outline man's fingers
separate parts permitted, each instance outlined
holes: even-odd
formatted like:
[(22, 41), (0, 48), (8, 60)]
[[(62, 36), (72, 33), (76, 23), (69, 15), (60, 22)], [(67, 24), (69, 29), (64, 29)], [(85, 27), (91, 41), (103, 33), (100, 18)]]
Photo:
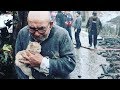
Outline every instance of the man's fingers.
[(26, 51), (26, 54), (29, 56), (33, 55), (30, 51)]
[(25, 61), (24, 59), (24, 61), (22, 60), (18, 61), (24, 64), (30, 64), (30, 62), (29, 61)]
[(29, 60), (29, 56), (25, 53), (20, 54), (23, 55), (21, 56), (27, 60)]

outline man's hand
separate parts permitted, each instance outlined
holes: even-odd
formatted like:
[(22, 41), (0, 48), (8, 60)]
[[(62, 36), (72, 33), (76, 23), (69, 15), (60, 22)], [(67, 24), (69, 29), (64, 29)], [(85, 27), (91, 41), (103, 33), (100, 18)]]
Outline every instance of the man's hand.
[(74, 31), (77, 32), (77, 30), (78, 29), (74, 28)]
[(30, 65), (30, 67), (39, 67), (42, 61), (43, 57), (42, 55), (38, 53), (34, 54), (33, 54), (28, 51), (26, 51), (24, 55), (23, 53), (22, 56), (26, 59), (23, 61), (23, 60), (19, 62), (22, 62), (22, 63)]

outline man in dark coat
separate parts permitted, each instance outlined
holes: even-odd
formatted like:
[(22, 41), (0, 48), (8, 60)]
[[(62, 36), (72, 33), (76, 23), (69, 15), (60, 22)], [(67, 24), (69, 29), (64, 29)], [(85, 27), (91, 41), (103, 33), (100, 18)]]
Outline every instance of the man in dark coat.
[(64, 11), (64, 17), (65, 23), (64, 21), (65, 28), (68, 32), (72, 40), (71, 26), (72, 26), (73, 18), (71, 14), (70, 15), (70, 11)]
[[(65, 29), (53, 24), (52, 20), (51, 22), (50, 13), (47, 11), (30, 11), (28, 15), (28, 25), (21, 29), (17, 37), (15, 48), (15, 53), (16, 53), (22, 50), (25, 50), (30, 40), (31, 42), (34, 41), (39, 42), (42, 48), (40, 54), (33, 54), (29, 52), (25, 52), (27, 53), (22, 56), (26, 59), (20, 61), (25, 64), (30, 66), (32, 71), (32, 74), (35, 79), (51, 79), (56, 78), (67, 79), (69, 78), (69, 74), (73, 71), (76, 65), (74, 48), (72, 42), (68, 33)], [(16, 66), (16, 70), (19, 78), (22, 79), (28, 79), (28, 76), (25, 75), (20, 68)], [(39, 69), (39, 71), (36, 70), (32, 67), (38, 67)]]
[(62, 11), (58, 11), (57, 15), (56, 16), (56, 24), (60, 26), (61, 27), (65, 28), (64, 24), (65, 20), (64, 19), (64, 15)]
[(93, 16), (89, 18), (87, 23), (86, 28), (88, 28), (88, 33), (89, 37), (88, 35), (89, 39), (89, 43), (90, 47), (89, 45), (90, 48), (92, 46), (92, 42), (93, 44), (95, 49), (96, 49), (97, 41), (97, 36), (99, 35), (100, 31), (102, 28), (102, 24), (100, 20), (97, 16), (97, 12), (95, 11), (91, 14), (93, 14)]

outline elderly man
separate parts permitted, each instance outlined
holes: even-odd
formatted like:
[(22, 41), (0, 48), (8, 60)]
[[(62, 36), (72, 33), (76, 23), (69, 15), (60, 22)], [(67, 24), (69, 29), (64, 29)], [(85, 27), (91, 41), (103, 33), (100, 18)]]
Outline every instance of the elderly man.
[[(19, 52), (17, 51), (25, 50), (29, 42), (29, 41), (33, 41), (40, 42), (42, 49), (40, 54), (34, 55), (29, 52), (27, 52), (25, 53), (27, 54), (22, 56), (28, 61), (23, 61), (24, 64), (29, 64), (31, 68), (33, 77), (36, 79), (51, 79), (56, 78), (67, 79), (69, 78), (69, 74), (74, 70), (76, 64), (75, 59), (74, 50), (72, 42), (68, 33), (66, 30), (56, 25), (55, 26), (51, 20), (50, 13), (49, 11), (30, 11), (28, 14), (28, 25), (21, 29), (19, 33), (17, 38), (16, 43), (15, 53)], [(28, 76), (27, 76), (21, 71), (19, 67), (16, 66), (16, 70), (18, 75), (18, 78), (23, 79), (28, 79)], [(38, 67), (41, 69), (38, 71), (31, 67)]]

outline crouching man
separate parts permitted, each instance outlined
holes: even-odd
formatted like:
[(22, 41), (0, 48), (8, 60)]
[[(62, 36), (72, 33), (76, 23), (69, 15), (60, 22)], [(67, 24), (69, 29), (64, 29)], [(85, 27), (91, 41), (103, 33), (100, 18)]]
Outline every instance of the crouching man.
[[(31, 68), (32, 74), (32, 76), (36, 79), (54, 79), (58, 78), (65, 79), (69, 79), (69, 75), (74, 69), (76, 65), (75, 59), (74, 48), (70, 37), (67, 31), (64, 29), (56, 25), (55, 26), (51, 20), (50, 13), (49, 11), (31, 11), (28, 14), (28, 19), (27, 17), (28, 22), (28, 25), (21, 29), (19, 33), (18, 34), (15, 47), (15, 51), (16, 55), (19, 51), (25, 50), (30, 41), (33, 42), (35, 41), (41, 44), (41, 53), (39, 54), (33, 54), (29, 52), (25, 52), (27, 53), (22, 55), (25, 59), (25, 60), (21, 62), (27, 65)], [(16, 71), (19, 79), (28, 79), (28, 76), (24, 74), (20, 68), (15, 65)], [(38, 67), (39, 69), (39, 71), (34, 69), (33, 67)]]

